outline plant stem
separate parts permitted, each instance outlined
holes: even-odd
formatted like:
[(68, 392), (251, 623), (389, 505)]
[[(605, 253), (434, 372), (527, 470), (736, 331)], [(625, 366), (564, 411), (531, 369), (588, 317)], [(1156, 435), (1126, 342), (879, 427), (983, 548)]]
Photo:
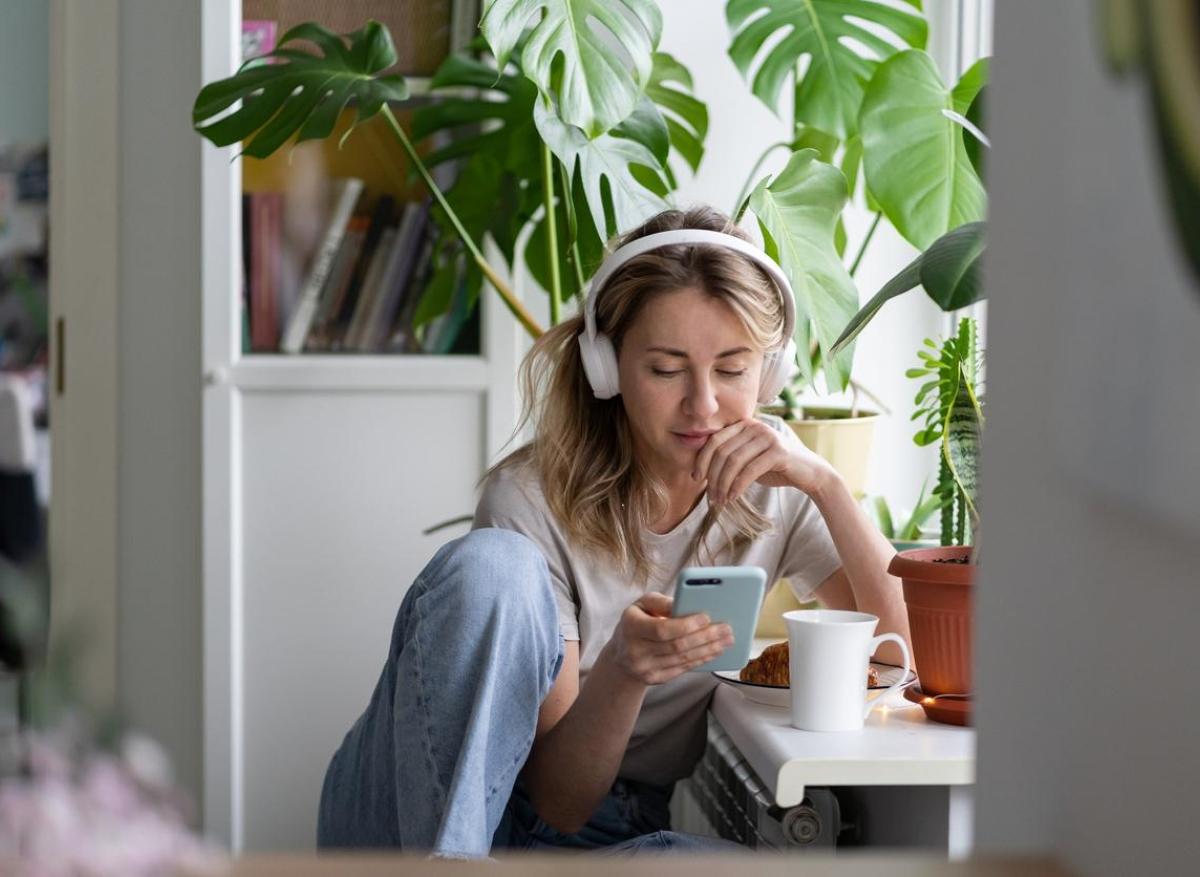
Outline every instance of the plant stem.
[(396, 119), (389, 106), (385, 104), (381, 111), (434, 198), (445, 213), (468, 251), (483, 274), (498, 292), (512, 314), (534, 339), (540, 336), (543, 330), (501, 279), (483, 256), (475, 242), (467, 232), (420, 158), (405, 132)]
[(771, 145), (762, 153), (753, 166), (735, 201), (734, 216), (735, 222), (739, 220), (745, 208), (744, 202), (752, 185), (759, 168), (772, 151), (780, 147), (789, 147), (790, 143), (781, 141)]
[(869, 244), (882, 218), (882, 212), (876, 212), (875, 217), (869, 229), (849, 270), (850, 277), (854, 277)]
[(880, 413), (890, 416), (892, 412), (888, 406), (874, 393), (864, 385), (851, 378), (850, 385), (856, 393), (860, 393), (864, 395), (880, 409)]
[(550, 271), (550, 326), (557, 325), (560, 319), (560, 306), (562, 299), (562, 286), (561, 282), (554, 197), (553, 157), (547, 144), (543, 141), (541, 145), (543, 200), (547, 230), (547, 254)]
[(578, 243), (579, 236), (577, 218), (573, 198), (573, 193), (571, 177), (565, 165), (559, 162), (557, 166), (560, 174), (569, 235), (571, 260), (575, 274), (577, 294), (580, 308), (584, 307), (583, 293), (585, 281)]

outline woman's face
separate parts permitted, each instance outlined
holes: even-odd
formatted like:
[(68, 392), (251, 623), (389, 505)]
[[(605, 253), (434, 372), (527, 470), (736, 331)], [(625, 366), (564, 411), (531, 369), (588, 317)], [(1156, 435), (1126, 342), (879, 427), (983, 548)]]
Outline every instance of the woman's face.
[(711, 433), (754, 414), (764, 356), (733, 311), (723, 301), (690, 287), (656, 296), (646, 304), (624, 336), (618, 358), (620, 390), (633, 435), (634, 449), (640, 460), (665, 477), (690, 472), (696, 456)]

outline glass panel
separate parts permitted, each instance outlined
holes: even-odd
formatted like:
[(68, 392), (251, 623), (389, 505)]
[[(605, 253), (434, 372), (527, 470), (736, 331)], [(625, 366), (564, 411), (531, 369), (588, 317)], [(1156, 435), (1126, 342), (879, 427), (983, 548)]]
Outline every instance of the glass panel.
[[(399, 353), (479, 353), (478, 317), (465, 288), (456, 291), (450, 312), (420, 327), (413, 325), (417, 306), (432, 274), (433, 231), (428, 192), (416, 179), (401, 145), (381, 115), (353, 132), (340, 149), (337, 144), (356, 114), (352, 106), (343, 111), (333, 134), (327, 139), (281, 150), (264, 160), (243, 158), (243, 230), (242, 351), (248, 353), (394, 354)], [(341, 34), (356, 30), (373, 18), (388, 25), (401, 60), (396, 69), (411, 75), (431, 75), (450, 48), (451, 0), (401, 2), (326, 0), (243, 0), (243, 57), (267, 52), (288, 29), (304, 21), (316, 21)], [(413, 108), (425, 97), (391, 107), (402, 127), (409, 128)]]

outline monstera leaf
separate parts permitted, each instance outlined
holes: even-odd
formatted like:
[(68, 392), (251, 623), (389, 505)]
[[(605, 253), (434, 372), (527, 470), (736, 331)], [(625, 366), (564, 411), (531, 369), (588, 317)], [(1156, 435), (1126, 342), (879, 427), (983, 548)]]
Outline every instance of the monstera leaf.
[(703, 155), (708, 126), (708, 115), (706, 105), (690, 93), (693, 87), (692, 76), (684, 65), (667, 53), (655, 52), (653, 58), (652, 76), (646, 90), (646, 96), (657, 105), (664, 115), (669, 135), (670, 146), (675, 149), (693, 171), (697, 171)]
[[(612, 136), (625, 138), (642, 145), (655, 157), (657, 164), (653, 167), (635, 162), (628, 165), (630, 176), (653, 194), (663, 198), (678, 186), (667, 158), (672, 149), (695, 171), (702, 157), (708, 122), (707, 106), (690, 94), (692, 78), (687, 68), (667, 53), (654, 53), (654, 65), (651, 81), (634, 111), (611, 131)], [(562, 266), (579, 257), (579, 271), (562, 271), (561, 278), (564, 297), (575, 295), (603, 257), (604, 240), (595, 226), (600, 210), (593, 217), (579, 172), (572, 177), (573, 224), (560, 199), (557, 212), (559, 262)], [(544, 214), (538, 218), (525, 252), (526, 262), (532, 275), (544, 289), (550, 286), (549, 238), (546, 220)], [(573, 234), (563, 234), (566, 229), (573, 229)]]
[(579, 128), (589, 140), (610, 130), (632, 113), (651, 77), (653, 53), (659, 43), (662, 27), (661, 14), (654, 0), (488, 0), (479, 28), (491, 47), (500, 67), (504, 67), (527, 27), (531, 28), (521, 51), (521, 68), (547, 99), (556, 98), (558, 116), (564, 124)]
[(768, 251), (784, 269), (795, 294), (798, 330), (796, 336), (803, 379), (813, 380), (808, 363), (809, 325), (824, 356), (825, 377), (830, 389), (844, 389), (849, 380), (853, 351), (850, 347), (835, 359), (828, 354), (842, 327), (851, 319), (858, 307), (857, 291), (835, 248), (834, 237), (837, 220), (847, 200), (846, 179), (839, 169), (819, 160), (816, 150), (806, 149), (793, 154), (784, 168), (773, 180), (763, 179), (751, 194), (749, 205), (759, 222)]
[[(456, 158), (464, 161), (445, 197), (463, 227), (476, 242), (489, 235), (511, 268), (515, 254), (517, 239), (540, 205), (538, 151), (541, 143), (531, 117), (537, 88), (510, 65), (502, 74), (479, 38), (468, 47), (482, 57), (459, 54), (449, 55), (436, 72), (429, 88), (440, 99), (417, 110), (411, 123), (414, 140), (434, 138), (439, 145), (424, 158), (431, 168)], [(465, 284), (472, 299), (482, 284), (482, 271), (473, 261), (463, 258), (463, 249), (445, 212), (436, 205), (431, 216), (439, 230), (433, 271), (417, 307), (414, 322), (419, 325), (449, 310), (457, 286)]]
[(986, 193), (964, 145), (964, 116), (986, 79), (986, 64), (976, 64), (953, 91), (945, 87), (931, 58), (922, 51), (906, 51), (881, 64), (866, 89), (860, 120), (866, 185), (891, 223), (910, 243), (922, 250), (953, 228), (985, 218)]
[[(296, 143), (329, 136), (345, 104), (354, 99), (358, 116), (342, 138), (378, 113), (386, 101), (406, 99), (409, 90), (401, 75), (378, 76), (398, 60), (388, 30), (374, 20), (350, 35), (338, 35), (315, 23), (303, 23), (283, 34), (276, 49), (265, 56), (274, 62), (241, 68), (234, 76), (209, 84), (199, 92), (193, 108), (193, 123), (199, 133), (220, 147), (249, 139), (243, 153), (256, 158), (265, 158), (294, 137)], [(303, 40), (316, 44), (319, 54), (295, 46)], [(243, 106), (226, 115), (220, 115), (240, 100)]]
[(582, 181), (588, 211), (597, 229), (602, 229), (605, 237), (627, 230), (667, 207), (661, 196), (642, 184), (632, 170), (636, 165), (652, 171), (659, 167), (658, 159), (648, 147), (634, 139), (606, 134), (590, 140), (578, 128), (566, 124), (539, 100), (535, 104), (534, 119), (540, 136), (572, 175), (577, 168)]
[[(431, 93), (439, 96), (436, 102), (421, 108), (414, 114), (412, 132), (414, 139), (421, 140), (437, 132), (447, 132), (451, 142), (425, 157), (426, 163), (432, 167), (451, 159), (485, 154), (499, 161), (506, 168), (525, 168), (537, 171), (537, 133), (532, 121), (533, 107), (537, 94), (535, 86), (516, 70), (499, 70), (490, 56), (476, 58), (466, 54), (453, 54), (448, 57), (437, 70), (430, 84)], [(477, 51), (484, 49), (482, 40), (476, 40), (470, 48)]]
[[(874, 0), (728, 0), (725, 17), (735, 35), (728, 54), (745, 77), (753, 70), (753, 93), (780, 116), (778, 97), (786, 81), (799, 71), (801, 58), (810, 58), (806, 71), (797, 79), (794, 97), (795, 122), (827, 131), (844, 139), (856, 131), (864, 84), (870, 80), (878, 64), (895, 53), (898, 47), (878, 34), (880, 28), (901, 43), (921, 49), (925, 44), (927, 29), (923, 16)], [(786, 33), (754, 67), (764, 43), (781, 30)]]
[[(537, 90), (518, 70), (498, 71), (491, 56), (476, 58), (456, 53), (445, 60), (431, 81), (431, 92), (446, 94), (414, 114), (412, 129), (414, 138), (423, 139), (439, 134), (450, 142), (427, 155), (426, 161), (431, 167), (452, 159), (466, 159), (446, 197), (470, 234), (477, 239), (489, 232), (511, 267), (517, 237), (540, 203), (539, 137), (532, 119)], [(486, 47), (480, 39), (470, 48), (481, 51)]]

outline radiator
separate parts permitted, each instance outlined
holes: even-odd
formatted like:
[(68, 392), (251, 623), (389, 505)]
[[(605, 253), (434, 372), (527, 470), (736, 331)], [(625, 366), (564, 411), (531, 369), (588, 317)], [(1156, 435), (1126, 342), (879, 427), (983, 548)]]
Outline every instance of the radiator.
[(755, 849), (778, 850), (814, 849), (829, 850), (836, 846), (839, 837), (845, 829), (838, 799), (829, 788), (807, 788), (805, 799), (798, 806), (783, 808), (774, 805), (771, 793), (738, 751), (718, 723), (709, 716), (706, 750), (693, 775), (678, 784), (672, 806), (672, 823), (676, 831), (721, 837)]

